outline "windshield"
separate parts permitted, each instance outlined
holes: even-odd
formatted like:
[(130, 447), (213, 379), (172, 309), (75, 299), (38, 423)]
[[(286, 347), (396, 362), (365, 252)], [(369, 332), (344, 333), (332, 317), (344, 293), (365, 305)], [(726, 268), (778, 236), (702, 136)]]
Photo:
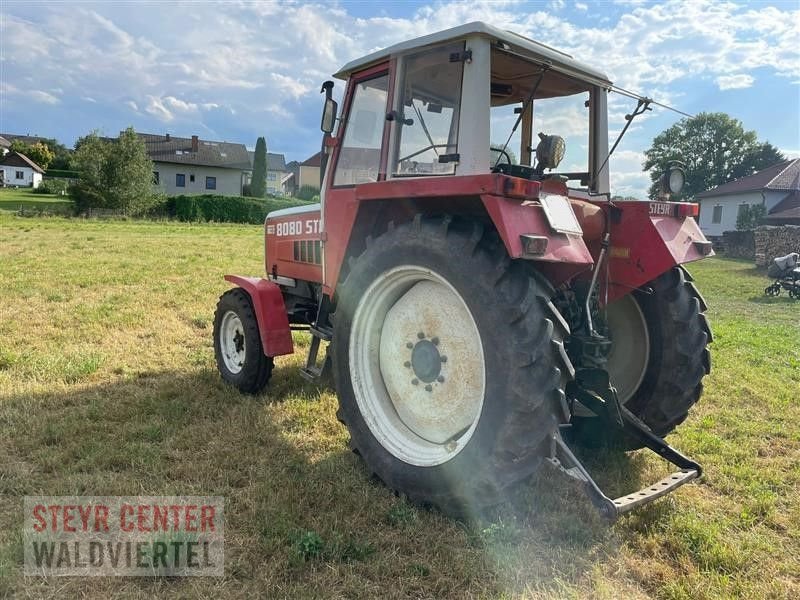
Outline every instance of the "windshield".
[[(588, 185), (590, 156), (590, 117), (589, 102), (591, 97), (589, 84), (545, 68), (506, 51), (493, 48), (491, 74), (491, 166), (508, 162), (536, 168), (535, 151), (540, 134), (561, 136), (566, 142), (566, 153), (557, 168), (544, 170), (544, 175), (557, 174), (566, 176), (572, 187)], [(505, 152), (500, 152), (506, 143)]]
[(402, 112), (396, 115), (399, 133), (397, 158), (394, 170), (395, 175), (433, 175), (454, 174), (456, 161), (448, 160), (448, 155), (457, 154), (458, 124), (463, 67), (462, 61), (450, 61), (450, 55), (463, 51), (464, 43), (457, 43), (433, 49), (410, 56), (405, 61), (405, 68), (399, 105)]

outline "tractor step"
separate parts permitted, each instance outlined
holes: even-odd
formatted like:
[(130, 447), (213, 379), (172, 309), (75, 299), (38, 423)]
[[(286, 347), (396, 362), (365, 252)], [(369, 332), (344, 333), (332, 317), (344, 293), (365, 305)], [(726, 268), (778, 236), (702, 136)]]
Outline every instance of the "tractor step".
[(333, 332), (332, 328), (322, 323), (328, 323), (328, 303), (326, 299), (319, 306), (316, 322), (310, 326), (309, 330), (312, 336), (306, 364), (300, 371), (300, 375), (306, 380), (312, 383), (317, 383), (322, 378), (329, 366), (329, 359), (326, 355), (322, 361), (321, 365), (317, 365), (318, 359), (318, 355), (321, 341), (330, 342), (332, 338)]
[[(603, 492), (563, 439), (560, 431), (555, 433), (551, 439), (551, 450), (548, 462), (569, 476), (582, 483), (590, 499), (603, 517), (613, 521), (624, 513), (667, 494), (688, 482), (701, 476), (702, 467), (670, 446), (665, 440), (656, 435), (639, 419), (618, 401), (615, 389), (610, 384), (607, 372), (601, 369), (579, 369), (567, 392), (591, 410), (610, 427), (619, 429), (680, 469), (664, 478), (635, 492), (612, 499)], [(562, 425), (565, 429), (571, 425)]]

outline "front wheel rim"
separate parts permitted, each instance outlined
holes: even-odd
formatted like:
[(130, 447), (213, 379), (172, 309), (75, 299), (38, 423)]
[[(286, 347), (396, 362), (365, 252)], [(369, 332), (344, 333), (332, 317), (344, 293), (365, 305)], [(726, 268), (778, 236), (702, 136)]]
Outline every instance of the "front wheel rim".
[(221, 320), (219, 341), (220, 345), (220, 351), (224, 365), (233, 375), (237, 374), (243, 369), (246, 356), (246, 341), (242, 322), (238, 315), (233, 311), (227, 311)]
[(376, 279), (362, 295), (353, 318), (350, 337), (349, 365), (355, 399), (364, 421), (383, 448), (402, 461), (419, 466), (435, 466), (453, 459), (469, 442), (477, 426), (483, 405), (486, 382), (484, 353), (477, 325), (463, 298), (445, 278), (430, 269), (407, 265), (393, 268)]

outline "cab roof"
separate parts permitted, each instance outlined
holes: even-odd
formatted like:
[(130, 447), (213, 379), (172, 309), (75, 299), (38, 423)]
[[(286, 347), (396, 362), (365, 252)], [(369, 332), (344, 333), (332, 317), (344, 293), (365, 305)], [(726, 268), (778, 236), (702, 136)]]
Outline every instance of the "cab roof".
[(489, 38), (492, 42), (506, 45), (512, 50), (536, 62), (548, 64), (553, 70), (588, 81), (593, 84), (603, 87), (611, 87), (611, 82), (605, 74), (576, 60), (570, 55), (515, 33), (497, 28), (483, 22), (472, 22), (460, 26), (410, 40), (386, 48), (349, 62), (333, 76), (345, 80), (355, 72), (394, 56), (433, 45), (477, 35)]

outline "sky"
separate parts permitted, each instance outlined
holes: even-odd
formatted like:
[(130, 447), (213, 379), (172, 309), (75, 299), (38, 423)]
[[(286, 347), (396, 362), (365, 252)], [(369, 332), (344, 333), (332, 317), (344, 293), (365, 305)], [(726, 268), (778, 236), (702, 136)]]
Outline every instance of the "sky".
[[(265, 136), (269, 151), (283, 153), (288, 161), (306, 159), (320, 148), (321, 83), (348, 61), (388, 45), (479, 19), (553, 46), (606, 73), (614, 83), (690, 113), (719, 111), (728, 113), (791, 157), (800, 157), (800, 0), (760, 2), (592, 0), (392, 2), (368, 1), (310, 2), (45, 2), (0, 0), (0, 132), (54, 137), (71, 147), (77, 137), (95, 129), (112, 136), (130, 125), (138, 131), (243, 143), (253, 149), (257, 136)], [(656, 107), (633, 124), (610, 163), (612, 193), (645, 198), (650, 177), (641, 171), (643, 156), (654, 136), (681, 119), (679, 114)], [(612, 94), (608, 108), (611, 142), (636, 101)], [(336, 81), (336, 94), (341, 94), (344, 83)]]

